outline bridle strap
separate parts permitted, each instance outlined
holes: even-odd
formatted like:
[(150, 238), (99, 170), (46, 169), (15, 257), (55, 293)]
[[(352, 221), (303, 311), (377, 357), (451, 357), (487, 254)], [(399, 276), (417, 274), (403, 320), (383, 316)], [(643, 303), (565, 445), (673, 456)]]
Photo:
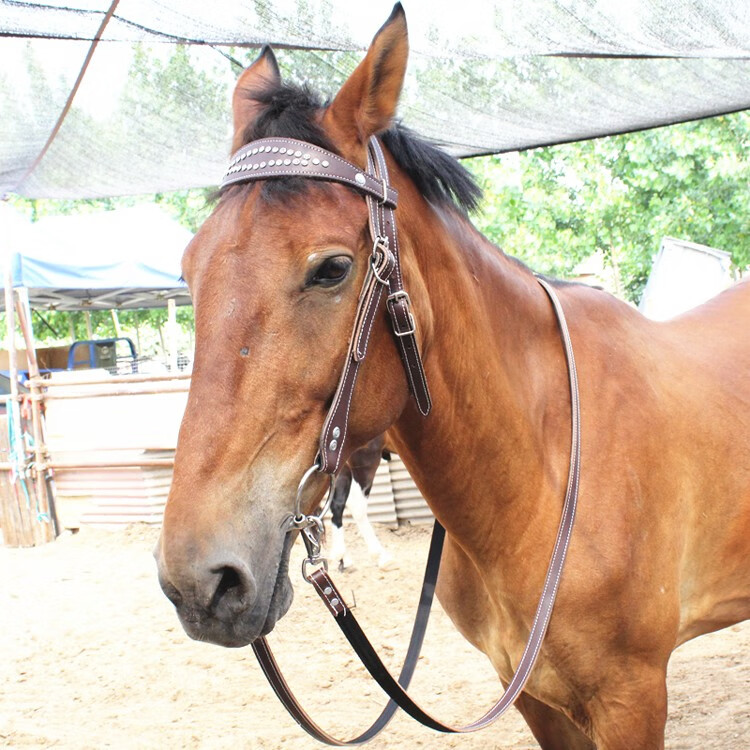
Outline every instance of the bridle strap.
[[(398, 680), (391, 675), (380, 659), (324, 567), (313, 571), (309, 579), (367, 670), (389, 696), (391, 700), (379, 719), (367, 732), (348, 742), (341, 741), (324, 732), (304, 712), (281, 675), (265, 638), (255, 642), (254, 649), (262, 668), (282, 702), (301, 726), (319, 741), (334, 745), (359, 744), (370, 739), (385, 726), (391, 715), (380, 726), (378, 722), (388, 713), (393, 702), (421, 723), (438, 731), (453, 733), (468, 733), (484, 728), (504, 714), (520, 695), (536, 662), (552, 613), (575, 519), (579, 488), (581, 435), (579, 391), (577, 373), (570, 335), (564, 313), (556, 293), (547, 281), (538, 277), (538, 281), (550, 298), (559, 326), (564, 347), (569, 379), (571, 407), (571, 449), (568, 480), (559, 528), (533, 624), (519, 664), (503, 695), (480, 719), (462, 727), (453, 727), (434, 718), (411, 699), (406, 690), (414, 668), (408, 658)], [(419, 609), (427, 596), (431, 600), (438, 569), (431, 571), (428, 564)], [(432, 558), (436, 544), (442, 549), (443, 528), (436, 522), (430, 554)], [(428, 614), (422, 623), (418, 615), (409, 649), (411, 655), (415, 632), (424, 631)]]
[[(375, 199), (368, 193), (366, 197), (368, 207), (370, 232), (373, 243), (372, 264), (361, 293), (354, 328), (347, 353), (344, 367), (334, 399), (322, 429), (319, 450), (321, 472), (337, 473), (340, 467), (344, 443), (348, 430), (349, 412), (359, 369), (366, 355), (371, 331), (386, 285), (388, 289), (386, 304), (391, 318), (391, 323), (411, 392), (422, 415), (426, 416), (431, 408), (431, 400), (416, 339), (416, 326), (410, 307), (410, 298), (404, 290), (394, 210), (394, 205)], [(388, 171), (382, 150), (376, 138), (371, 138), (368, 145), (368, 171), (381, 181), (382, 190), (387, 192), (389, 180)], [(378, 270), (377, 264), (380, 258), (393, 260), (392, 265), (382, 261), (384, 269)]]
[[(423, 416), (427, 416), (432, 408), (431, 399), (415, 335), (416, 325), (411, 309), (411, 301), (404, 287), (395, 217), (395, 206), (368, 198), (368, 206), (370, 210), (371, 232), (377, 231), (379, 237), (385, 237), (396, 260), (395, 272), (388, 279), (389, 293), (386, 303), (391, 318), (393, 330), (409, 380), (409, 385), (419, 411)], [(387, 165), (379, 140), (372, 138), (370, 142), (368, 152), (368, 167), (387, 185), (389, 181)]]
[(372, 136), (368, 143), (368, 170), (364, 171), (338, 155), (312, 144), (294, 139), (278, 137), (261, 139), (247, 144), (235, 153), (222, 183), (222, 188), (238, 183), (284, 177), (301, 177), (338, 182), (356, 189), (365, 196), (368, 207), (368, 220), (373, 246), (369, 268), (360, 294), (343, 369), (320, 435), (318, 464), (321, 472), (335, 475), (340, 469), (347, 439), (351, 404), (360, 368), (366, 356), (370, 336), (386, 286), (388, 290), (386, 305), (390, 315), (392, 329), (406, 374), (408, 386), (422, 415), (426, 416), (431, 408), (431, 401), (416, 336), (416, 327), (409, 296), (404, 289), (394, 211), (398, 197), (397, 191), (390, 186), (386, 161), (378, 139)]

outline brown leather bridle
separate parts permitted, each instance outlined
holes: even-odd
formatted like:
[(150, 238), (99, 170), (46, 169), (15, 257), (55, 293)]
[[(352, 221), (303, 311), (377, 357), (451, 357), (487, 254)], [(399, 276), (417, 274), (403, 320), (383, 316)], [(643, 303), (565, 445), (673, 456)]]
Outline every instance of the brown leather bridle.
[[(487, 726), (513, 705), (531, 674), (551, 617), (575, 517), (578, 494), (580, 463), (580, 411), (577, 375), (571, 341), (563, 310), (552, 286), (542, 278), (537, 279), (551, 300), (562, 336), (569, 376), (571, 404), (571, 454), (568, 480), (560, 526), (527, 644), (518, 666), (504, 694), (483, 717), (463, 727), (453, 727), (436, 720), (416, 704), (406, 692), (418, 658), (432, 602), (445, 531), (436, 520), (419, 605), (405, 662), (398, 680), (392, 677), (377, 655), (329, 575), (321, 551), (322, 520), (332, 497), (335, 476), (340, 468), (348, 433), (350, 407), (360, 367), (366, 356), (370, 335), (387, 287), (386, 304), (411, 393), (421, 414), (427, 417), (432, 405), (416, 337), (416, 325), (409, 298), (403, 284), (395, 219), (397, 192), (390, 184), (386, 162), (378, 138), (369, 138), (366, 172), (331, 151), (294, 139), (278, 137), (252, 141), (234, 154), (221, 188), (236, 183), (294, 176), (338, 182), (354, 188), (366, 197), (372, 246), (370, 263), (361, 291), (343, 370), (320, 436), (318, 458), (300, 480), (294, 514), (290, 516), (289, 530), (301, 530), (308, 554), (303, 563), (303, 577), (312, 584), (368, 671), (391, 698), (379, 717), (365, 732), (350, 740), (339, 740), (324, 731), (308, 716), (290, 690), (264, 637), (253, 643), (256, 656), (273, 689), (294, 719), (310, 734), (321, 742), (337, 746), (363, 744), (376, 736), (388, 724), (398, 706), (425, 725), (442, 732), (472, 732)], [(330, 492), (321, 510), (312, 514), (303, 512), (308, 482), (318, 473), (330, 474)]]

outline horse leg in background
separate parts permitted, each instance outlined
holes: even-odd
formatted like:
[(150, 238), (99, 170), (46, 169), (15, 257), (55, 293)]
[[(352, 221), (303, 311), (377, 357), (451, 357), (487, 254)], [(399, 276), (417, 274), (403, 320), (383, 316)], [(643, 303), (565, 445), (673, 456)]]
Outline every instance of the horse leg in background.
[(384, 455), (385, 436), (380, 436), (352, 454), (350, 461), (353, 478), (361, 489), (361, 493), (355, 486), (350, 494), (348, 503), (351, 514), (357, 524), (359, 532), (365, 541), (371, 556), (376, 559), (380, 570), (389, 570), (397, 567), (392, 555), (381, 544), (367, 516), (367, 504), (375, 475)]
[(343, 513), (352, 484), (352, 473), (348, 464), (343, 467), (336, 480), (334, 494), (331, 503), (332, 526), (331, 535), (331, 546), (327, 556), (333, 562), (337, 562), (341, 570), (352, 567), (353, 562), (346, 549), (343, 526)]
[(352, 516), (356, 523), (360, 534), (366, 543), (370, 556), (374, 559), (381, 570), (393, 570), (397, 565), (391, 553), (382, 546), (368, 518), (367, 511), (368, 497), (356, 484), (352, 486), (348, 500), (348, 506)]

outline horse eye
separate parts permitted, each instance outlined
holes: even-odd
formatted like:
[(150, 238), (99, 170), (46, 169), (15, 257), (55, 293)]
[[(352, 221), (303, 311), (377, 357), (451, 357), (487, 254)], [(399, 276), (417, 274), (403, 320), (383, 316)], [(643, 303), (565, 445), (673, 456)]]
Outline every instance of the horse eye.
[(333, 286), (343, 281), (346, 277), (352, 265), (352, 260), (347, 256), (335, 256), (326, 259), (313, 271), (308, 281), (308, 285)]

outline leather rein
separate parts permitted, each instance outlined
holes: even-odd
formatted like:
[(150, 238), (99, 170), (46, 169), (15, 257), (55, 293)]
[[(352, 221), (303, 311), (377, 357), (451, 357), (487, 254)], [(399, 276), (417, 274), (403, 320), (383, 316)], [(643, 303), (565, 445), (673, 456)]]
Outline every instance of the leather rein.
[[(283, 677), (266, 639), (261, 637), (252, 644), (262, 670), (284, 706), (305, 731), (319, 741), (334, 746), (359, 745), (372, 739), (383, 730), (399, 707), (426, 726), (442, 732), (463, 733), (480, 730), (498, 718), (516, 701), (531, 673), (549, 625), (575, 517), (578, 494), (580, 465), (580, 411), (577, 372), (567, 323), (558, 296), (546, 280), (536, 277), (552, 303), (562, 338), (569, 377), (571, 406), (571, 449), (568, 481), (560, 524), (537, 609), (524, 651), (514, 675), (502, 696), (480, 719), (459, 728), (437, 721), (412, 700), (406, 691), (414, 672), (425, 633), (435, 589), (445, 533), (443, 527), (435, 521), (419, 604), (404, 664), (398, 679), (393, 677), (378, 656), (329, 575), (320, 549), (324, 515), (329, 507), (347, 439), (350, 406), (360, 367), (366, 356), (370, 336), (383, 296), (411, 393), (421, 414), (426, 417), (431, 408), (431, 399), (416, 338), (416, 324), (411, 309), (411, 301), (403, 285), (395, 217), (398, 194), (390, 184), (387, 166), (379, 141), (373, 136), (368, 143), (366, 172), (331, 151), (291, 138), (275, 137), (252, 141), (234, 154), (221, 188), (237, 183), (294, 176), (338, 182), (360, 191), (367, 201), (372, 248), (369, 266), (359, 298), (343, 371), (321, 432), (317, 460), (303, 476), (298, 488), (294, 515), (290, 517), (289, 531), (300, 530), (308, 553), (302, 567), (303, 577), (311, 583), (369, 673), (390, 698), (378, 719), (366, 730), (352, 740), (337, 739), (320, 728), (302, 708)], [(330, 475), (330, 489), (321, 510), (308, 515), (304, 509), (309, 481), (319, 472)]]

